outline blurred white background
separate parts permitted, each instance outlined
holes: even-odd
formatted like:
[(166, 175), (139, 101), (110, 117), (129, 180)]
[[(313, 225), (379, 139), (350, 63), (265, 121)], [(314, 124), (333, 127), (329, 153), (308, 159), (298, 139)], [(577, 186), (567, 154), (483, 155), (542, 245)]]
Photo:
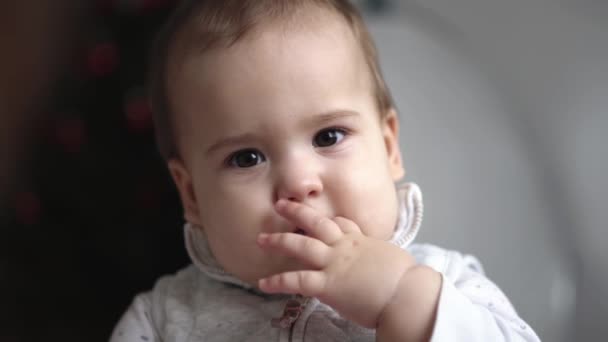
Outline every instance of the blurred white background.
[(603, 318), (608, 312), (608, 254), (607, 209), (604, 194), (608, 193), (608, 139), (604, 135), (608, 123), (608, 1), (514, 0), (438, 0), (402, 1), (359, 1), (369, 14), (367, 18), (380, 50), (385, 75), (398, 105), (402, 122), (401, 142), (409, 180), (420, 184), (425, 198), (425, 219), (419, 240), (475, 254), (482, 260), (488, 274), (509, 296), (519, 312), (546, 341), (597, 340), (608, 334)]

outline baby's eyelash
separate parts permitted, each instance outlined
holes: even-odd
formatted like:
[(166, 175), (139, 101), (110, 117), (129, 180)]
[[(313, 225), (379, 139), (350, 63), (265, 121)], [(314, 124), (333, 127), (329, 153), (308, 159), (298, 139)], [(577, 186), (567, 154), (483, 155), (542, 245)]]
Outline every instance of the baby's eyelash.
[(336, 131), (341, 133), (345, 135), (350, 135), (352, 132), (352, 130), (346, 127), (342, 126), (331, 126), (333, 127), (328, 127), (320, 130), (316, 133), (318, 134), (322, 132), (331, 131)]

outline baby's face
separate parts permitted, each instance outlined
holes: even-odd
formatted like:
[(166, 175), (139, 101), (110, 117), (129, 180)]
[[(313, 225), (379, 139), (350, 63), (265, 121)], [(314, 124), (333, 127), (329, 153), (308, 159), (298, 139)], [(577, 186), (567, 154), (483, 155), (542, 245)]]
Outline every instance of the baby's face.
[(260, 232), (294, 232), (296, 228), (277, 214), (273, 207), (278, 198), (286, 198), (303, 203), (330, 217), (343, 216), (356, 222), (367, 236), (382, 239), (390, 238), (397, 219), (398, 206), (394, 184), (403, 174), (397, 139), (397, 118), (392, 114), (381, 120), (376, 107), (367, 66), (352, 34), (347, 26), (341, 23), (325, 23), (323, 28), (316, 29), (268, 30), (239, 42), (231, 48), (189, 58), (175, 71), (170, 94), (173, 107), (179, 117), (180, 149), (183, 161), (170, 161), (170, 169), (180, 191), (187, 219), (201, 227), (206, 233), (211, 250), (224, 269), (252, 285), (260, 278), (283, 271), (300, 269), (304, 266), (290, 258), (262, 251), (255, 242)]

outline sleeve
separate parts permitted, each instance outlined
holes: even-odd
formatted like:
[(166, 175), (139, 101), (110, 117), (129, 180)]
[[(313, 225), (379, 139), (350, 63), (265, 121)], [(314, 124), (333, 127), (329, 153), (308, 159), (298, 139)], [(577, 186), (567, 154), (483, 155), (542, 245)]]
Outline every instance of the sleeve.
[(432, 342), (453, 341), (465, 341), (469, 342), (484, 341), (541, 341), (529, 325), (520, 318), (504, 293), (491, 281), (484, 274), (480, 263), (476, 258), (451, 251), (446, 251), (433, 246), (424, 246), (421, 250), (417, 250), (418, 255), (417, 259), (438, 271), (442, 274), (442, 285), (435, 324), (431, 340)]
[(151, 304), (149, 294), (141, 294), (136, 296), (133, 302), (124, 314), (114, 329), (109, 342), (132, 342), (136, 341), (145, 342), (159, 342), (160, 340), (154, 326), (151, 316)]

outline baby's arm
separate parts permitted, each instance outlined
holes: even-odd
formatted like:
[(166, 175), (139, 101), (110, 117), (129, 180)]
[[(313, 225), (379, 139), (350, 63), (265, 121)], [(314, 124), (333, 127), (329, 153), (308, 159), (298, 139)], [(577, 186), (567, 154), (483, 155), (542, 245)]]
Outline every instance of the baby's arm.
[(129, 342), (133, 341), (146, 342), (153, 342), (160, 341), (156, 333), (150, 316), (151, 310), (151, 305), (149, 296), (146, 294), (141, 294), (136, 297), (131, 305), (123, 315), (121, 319), (115, 328), (110, 339), (110, 342)]
[[(440, 273), (426, 266), (414, 266), (406, 271), (401, 278), (392, 297), (384, 308), (377, 320), (376, 341), (429, 341), (433, 333), (438, 303), (440, 295), (442, 281)], [(454, 341), (458, 339), (449, 339)]]
[(453, 251), (449, 251), (430, 245), (414, 245), (408, 249), (418, 262), (441, 272), (442, 279), (441, 292), (438, 304), (435, 324), (431, 341), (541, 341), (535, 333), (518, 315), (506, 296), (494, 283), (484, 276), (481, 265), (476, 258)]

